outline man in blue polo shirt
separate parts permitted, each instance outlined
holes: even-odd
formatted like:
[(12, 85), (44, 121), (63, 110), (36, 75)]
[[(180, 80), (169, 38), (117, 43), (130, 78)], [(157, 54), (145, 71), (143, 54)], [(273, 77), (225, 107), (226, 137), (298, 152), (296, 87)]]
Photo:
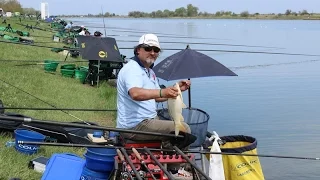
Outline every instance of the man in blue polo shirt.
[[(161, 50), (158, 38), (155, 34), (144, 34), (140, 39), (138, 44), (134, 49), (134, 58), (125, 65), (120, 71), (118, 75), (117, 84), (117, 128), (124, 128), (133, 130), (164, 133), (168, 134), (174, 132), (174, 121), (163, 120), (159, 120), (157, 116), (156, 106), (156, 102), (161, 102), (165, 101), (169, 98), (176, 98), (178, 94), (178, 90), (173, 87), (169, 87), (162, 89), (160, 87), (156, 76), (152, 68), (155, 61), (158, 57)], [(168, 140), (167, 137), (143, 135), (139, 134), (130, 134), (126, 133), (122, 134), (127, 138), (134, 140)], [(185, 80), (179, 82), (181, 91), (184, 91), (188, 89), (191, 81)], [(185, 123), (183, 123), (187, 132), (185, 132), (191, 134), (190, 127)]]

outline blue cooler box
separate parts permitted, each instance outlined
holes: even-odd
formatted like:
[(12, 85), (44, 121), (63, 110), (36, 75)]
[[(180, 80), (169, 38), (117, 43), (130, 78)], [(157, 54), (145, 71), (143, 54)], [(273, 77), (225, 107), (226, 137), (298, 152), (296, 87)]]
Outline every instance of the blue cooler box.
[(53, 154), (49, 160), (46, 166), (46, 168), (42, 177), (41, 180), (79, 180), (81, 176), (85, 163), (84, 159), (76, 155), (70, 154)]

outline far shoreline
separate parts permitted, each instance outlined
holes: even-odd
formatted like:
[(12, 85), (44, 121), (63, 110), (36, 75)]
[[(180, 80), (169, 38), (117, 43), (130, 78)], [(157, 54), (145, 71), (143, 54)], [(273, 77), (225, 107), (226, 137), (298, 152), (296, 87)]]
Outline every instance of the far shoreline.
[(114, 19), (112, 18), (125, 19), (201, 19), (224, 20), (320, 20), (320, 16), (314, 17), (276, 17), (276, 14), (275, 16), (261, 17), (245, 17), (247, 18), (241, 17), (217, 17), (140, 17), (120, 16), (111, 16), (107, 17), (99, 16), (83, 16), (72, 15), (68, 16), (57, 16), (60, 18), (107, 18)]

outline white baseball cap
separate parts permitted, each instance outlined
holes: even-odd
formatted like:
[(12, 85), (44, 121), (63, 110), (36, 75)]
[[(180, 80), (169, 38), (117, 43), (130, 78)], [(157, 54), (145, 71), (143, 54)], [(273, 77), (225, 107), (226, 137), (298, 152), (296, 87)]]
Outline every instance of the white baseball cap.
[(157, 36), (153, 34), (144, 34), (139, 40), (139, 45), (141, 44), (145, 44), (150, 46), (154, 46), (160, 48), (161, 50), (160, 46), (159, 41)]

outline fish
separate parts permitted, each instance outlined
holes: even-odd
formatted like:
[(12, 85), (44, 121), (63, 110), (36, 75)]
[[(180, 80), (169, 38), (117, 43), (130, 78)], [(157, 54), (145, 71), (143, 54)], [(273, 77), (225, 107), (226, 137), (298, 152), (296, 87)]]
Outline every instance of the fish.
[(175, 134), (177, 137), (180, 131), (187, 132), (185, 126), (181, 123), (184, 122), (184, 118), (182, 114), (182, 110), (183, 108), (187, 108), (188, 107), (184, 104), (182, 94), (178, 83), (175, 83), (174, 87), (178, 89), (178, 96), (175, 98), (168, 98), (167, 102), (168, 106), (168, 111), (171, 118), (174, 122), (175, 128)]

